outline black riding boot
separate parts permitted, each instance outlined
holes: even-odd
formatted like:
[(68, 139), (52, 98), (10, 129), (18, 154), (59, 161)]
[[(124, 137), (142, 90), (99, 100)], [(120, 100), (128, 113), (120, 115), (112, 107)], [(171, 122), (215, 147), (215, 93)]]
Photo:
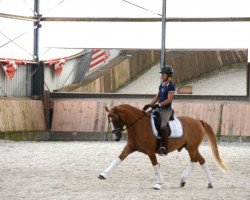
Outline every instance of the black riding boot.
[(165, 128), (161, 128), (161, 133), (162, 139), (161, 146), (159, 152), (160, 155), (167, 155), (168, 153), (168, 143), (169, 135), (167, 127), (163, 127)]

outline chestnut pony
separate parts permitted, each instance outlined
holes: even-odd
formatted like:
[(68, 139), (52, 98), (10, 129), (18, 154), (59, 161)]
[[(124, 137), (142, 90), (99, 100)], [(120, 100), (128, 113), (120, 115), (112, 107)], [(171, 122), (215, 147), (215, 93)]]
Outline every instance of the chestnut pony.
[[(127, 129), (127, 143), (120, 155), (110, 164), (110, 166), (101, 173), (98, 178), (102, 179), (106, 179), (110, 172), (130, 154), (136, 151), (142, 152), (147, 155), (148, 155), (154, 168), (156, 176), (156, 183), (154, 186), (155, 189), (161, 189), (163, 182), (163, 178), (161, 174), (160, 167), (157, 161), (156, 154), (156, 138), (153, 136), (150, 123), (150, 119), (147, 113), (132, 106), (127, 104), (124, 104), (113, 107), (112, 109), (105, 108), (108, 113), (108, 119), (111, 126), (114, 140), (119, 141), (122, 137), (122, 132)], [(219, 166), (224, 171), (228, 170), (220, 157), (218, 149), (216, 137), (214, 132), (210, 125), (203, 121), (186, 116), (182, 116), (178, 117), (182, 124), (183, 130), (183, 135), (179, 138), (169, 139), (169, 152), (172, 152), (176, 150), (181, 151), (182, 147), (188, 151), (190, 158), (190, 163), (181, 175), (180, 187), (184, 187), (186, 179), (196, 163), (198, 162), (204, 170), (208, 183), (208, 188), (212, 188), (212, 178), (205, 160), (199, 152), (198, 148), (202, 141), (205, 135), (208, 137), (213, 154)]]

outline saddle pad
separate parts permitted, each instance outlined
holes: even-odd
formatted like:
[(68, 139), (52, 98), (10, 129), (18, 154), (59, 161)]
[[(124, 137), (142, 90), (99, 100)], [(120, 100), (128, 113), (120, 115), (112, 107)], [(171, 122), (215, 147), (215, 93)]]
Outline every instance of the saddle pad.
[[(178, 138), (182, 136), (183, 134), (183, 130), (182, 125), (179, 119), (175, 117), (174, 116), (174, 120), (169, 121), (169, 127), (170, 125), (171, 133), (170, 138)], [(159, 135), (155, 125), (155, 121), (154, 119), (156, 116), (152, 113), (151, 112), (150, 117), (151, 127), (153, 135), (158, 139), (162, 138)]]
[(155, 118), (157, 118), (157, 117), (152, 111), (150, 114), (150, 119), (152, 132), (154, 137), (157, 137), (155, 138), (160, 139), (161, 138), (158, 133), (158, 131), (155, 124)]
[(183, 130), (182, 125), (179, 119), (175, 117), (174, 116), (174, 120), (169, 121), (169, 125), (171, 130), (171, 133), (170, 138), (178, 138), (182, 136), (183, 134)]

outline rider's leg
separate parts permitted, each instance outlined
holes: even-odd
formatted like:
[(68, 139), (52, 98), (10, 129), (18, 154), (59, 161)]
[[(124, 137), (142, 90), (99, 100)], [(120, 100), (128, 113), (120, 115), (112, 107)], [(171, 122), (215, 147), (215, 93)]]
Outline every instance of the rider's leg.
[(167, 155), (168, 151), (168, 144), (169, 136), (169, 132), (167, 128), (167, 124), (172, 114), (172, 110), (169, 110), (159, 109), (159, 111), (161, 119), (161, 128), (162, 142), (163, 140), (160, 150), (160, 154)]
[(160, 150), (160, 154), (164, 154), (167, 155), (168, 151), (168, 146), (169, 134), (167, 129), (166, 126), (162, 128), (161, 129), (162, 141), (161, 145), (162, 143)]

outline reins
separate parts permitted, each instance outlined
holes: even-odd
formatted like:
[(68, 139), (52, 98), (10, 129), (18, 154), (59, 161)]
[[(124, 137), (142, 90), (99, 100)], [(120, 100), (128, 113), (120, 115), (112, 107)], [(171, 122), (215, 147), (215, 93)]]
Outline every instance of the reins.
[[(146, 114), (145, 114), (139, 118), (130, 124), (131, 125), (126, 126), (126, 128), (123, 128), (122, 131), (124, 131), (128, 129), (128, 128), (132, 126), (144, 117), (148, 115)], [(120, 116), (119, 117), (120, 119)], [(124, 123), (123, 122), (123, 124), (124, 124)]]

